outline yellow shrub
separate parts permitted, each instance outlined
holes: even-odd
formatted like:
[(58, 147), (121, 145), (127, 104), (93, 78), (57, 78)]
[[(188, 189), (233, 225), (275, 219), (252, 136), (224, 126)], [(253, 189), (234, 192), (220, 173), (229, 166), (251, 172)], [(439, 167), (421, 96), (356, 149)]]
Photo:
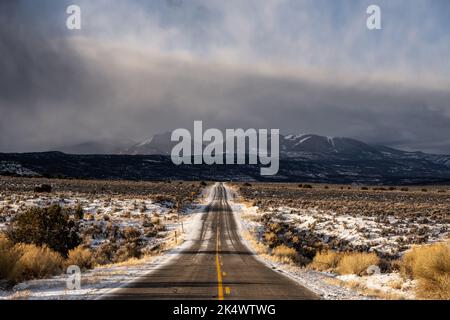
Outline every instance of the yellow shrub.
[(20, 252), (15, 248), (13, 243), (7, 239), (4, 235), (0, 235), (0, 279), (10, 280), (11, 275), (13, 270), (16, 263), (20, 257)]
[(379, 260), (378, 256), (374, 253), (363, 253), (356, 252), (352, 253), (345, 253), (342, 257), (338, 264), (337, 271), (340, 274), (351, 274), (362, 275), (366, 274), (367, 270), (370, 266), (379, 264)]
[(267, 244), (272, 247), (275, 246), (278, 239), (277, 235), (273, 232), (267, 232), (264, 234), (264, 238)]
[(450, 299), (450, 242), (445, 243), (438, 243), (429, 245), (414, 247), (403, 256), (401, 270), (403, 274), (418, 281), (417, 293), (419, 297), (425, 298), (446, 299)]
[(15, 265), (11, 277), (13, 281), (20, 282), (26, 280), (37, 278), (42, 278), (55, 275), (62, 271), (63, 260), (61, 256), (47, 247), (40, 247), (30, 244), (19, 244), (14, 247), (21, 252), (21, 256)]
[(317, 253), (312, 262), (310, 265), (311, 268), (320, 271), (325, 271), (327, 270), (334, 271), (337, 267), (343, 256), (343, 255), (344, 254), (333, 251), (324, 251), (326, 252), (321, 252)]
[(84, 248), (81, 246), (69, 251), (67, 261), (66, 259), (66, 264), (67, 266), (74, 265), (78, 266), (81, 269), (91, 269), (94, 265), (94, 258), (92, 253), (91, 250)]
[(285, 245), (281, 245), (276, 247), (272, 250), (272, 255), (279, 259), (283, 262), (295, 262), (299, 260), (299, 257), (295, 249), (288, 247)]

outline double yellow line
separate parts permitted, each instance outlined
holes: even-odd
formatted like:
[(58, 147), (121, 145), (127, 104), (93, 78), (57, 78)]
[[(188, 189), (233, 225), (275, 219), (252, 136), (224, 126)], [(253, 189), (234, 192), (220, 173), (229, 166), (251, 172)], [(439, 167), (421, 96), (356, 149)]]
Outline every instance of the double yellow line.
[(223, 300), (224, 298), (223, 287), (222, 278), (222, 274), (221, 270), (219, 253), (220, 251), (220, 230), (218, 225), (216, 235), (217, 235), (216, 242), (216, 267), (217, 271), (218, 287), (218, 300)]

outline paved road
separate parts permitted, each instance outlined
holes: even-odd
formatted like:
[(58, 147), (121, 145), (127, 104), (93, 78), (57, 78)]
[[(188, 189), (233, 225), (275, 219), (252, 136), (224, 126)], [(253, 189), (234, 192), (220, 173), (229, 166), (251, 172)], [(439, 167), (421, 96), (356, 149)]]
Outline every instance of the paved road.
[(225, 188), (221, 183), (214, 187), (214, 198), (208, 207), (203, 219), (202, 229), (198, 240), (188, 249), (184, 251), (167, 265), (144, 276), (105, 297), (107, 299), (163, 299), (238, 300), (317, 299), (315, 294), (286, 277), (269, 268), (259, 261), (246, 247), (241, 241), (232, 211), (227, 201), (227, 196)]

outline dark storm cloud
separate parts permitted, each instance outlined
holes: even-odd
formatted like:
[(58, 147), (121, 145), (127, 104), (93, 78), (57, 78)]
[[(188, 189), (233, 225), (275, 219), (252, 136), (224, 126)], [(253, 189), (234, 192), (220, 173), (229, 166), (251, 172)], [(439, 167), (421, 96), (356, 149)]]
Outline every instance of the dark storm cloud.
[(99, 79), (98, 74), (71, 48), (66, 39), (59, 37), (49, 37), (45, 25), (36, 19), (23, 5), (23, 1), (10, 0), (0, 2), (0, 150), (39, 150), (57, 137), (72, 137), (76, 132), (66, 132), (67, 122), (71, 122), (70, 115), (76, 113), (82, 114), (83, 110), (101, 100), (103, 96), (108, 94), (108, 88), (104, 86), (104, 79)]
[[(408, 78), (402, 74), (397, 78), (389, 74), (374, 75), (360, 64), (342, 63), (337, 73), (328, 73), (328, 68), (310, 68), (293, 65), (278, 67), (253, 54), (253, 49), (270, 48), (274, 55), (268, 61), (285, 62), (281, 52), (286, 47), (291, 58), (296, 51), (325, 60), (336, 53), (342, 62), (346, 52), (340, 51), (341, 41), (324, 54), (307, 37), (314, 38), (315, 34), (303, 33), (301, 41), (291, 43), (277, 34), (270, 35), (270, 20), (276, 27), (276, 19), (271, 15), (277, 10), (277, 1), (270, 1), (273, 10), (262, 10), (263, 14), (258, 17), (259, 7), (244, 8), (252, 11), (257, 27), (249, 25), (253, 20), (240, 18), (237, 10), (221, 2), (232, 14), (222, 12), (208, 2), (196, 1), (198, 7), (190, 8), (185, 1), (152, 2), (152, 20), (125, 1), (114, 1), (119, 7), (94, 19), (89, 14), (102, 11), (87, 9), (86, 32), (64, 34), (64, 5), (59, 6), (57, 26), (29, 19), (29, 12), (17, 1), (0, 1), (0, 151), (28, 151), (47, 150), (57, 146), (105, 138), (137, 140), (179, 127), (191, 128), (194, 120), (203, 120), (207, 127), (230, 128), (280, 128), (283, 133), (314, 133), (333, 136), (347, 136), (373, 143), (379, 143), (411, 150), (417, 149), (450, 154), (450, 91), (437, 79)], [(345, 69), (362, 68), (367, 76), (356, 76)], [(162, 21), (157, 20), (158, 4), (164, 5)], [(267, 28), (263, 37), (251, 34), (260, 27)], [(444, 40), (440, 46), (435, 57), (441, 57), (446, 47)], [(102, 8), (111, 2), (98, 0), (92, 3)], [(94, 29), (107, 32), (107, 37), (96, 36)], [(127, 20), (124, 26), (106, 23)], [(230, 34), (222, 38), (223, 30), (231, 30)], [(390, 46), (388, 51), (395, 55), (395, 47)], [(358, 52), (355, 56), (371, 58)], [(393, 73), (401, 71), (404, 66), (399, 66)], [(291, 12), (287, 5), (282, 11)], [(290, 34), (284, 28), (282, 34)]]

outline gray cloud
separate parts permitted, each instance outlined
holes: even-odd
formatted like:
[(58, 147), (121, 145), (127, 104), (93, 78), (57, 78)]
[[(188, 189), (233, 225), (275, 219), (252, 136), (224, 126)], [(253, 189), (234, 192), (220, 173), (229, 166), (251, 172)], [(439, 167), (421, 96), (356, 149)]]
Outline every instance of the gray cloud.
[[(383, 74), (354, 75), (350, 72), (299, 66), (279, 66), (262, 62), (256, 58), (254, 63), (248, 63), (245, 47), (235, 51), (235, 43), (228, 50), (229, 42), (206, 54), (211, 48), (192, 47), (188, 50), (168, 50), (168, 44), (182, 36), (173, 27), (174, 22), (166, 22), (170, 27), (160, 29), (154, 25), (135, 38), (128, 35), (100, 37), (82, 33), (77, 35), (48, 37), (46, 33), (30, 24), (21, 23), (20, 10), (11, 0), (1, 3), (0, 13), (0, 71), (0, 125), (0, 151), (29, 151), (46, 150), (57, 146), (104, 138), (129, 139), (138, 140), (154, 134), (180, 127), (190, 128), (195, 120), (203, 120), (206, 126), (222, 128), (238, 127), (279, 128), (285, 133), (314, 133), (335, 136), (348, 136), (372, 143), (379, 143), (411, 150), (418, 149), (431, 152), (450, 153), (450, 91), (436, 81), (429, 85), (415, 80)], [(221, 17), (206, 5), (204, 9), (190, 10), (190, 14), (211, 23), (208, 17)], [(216, 30), (209, 31), (200, 23), (193, 33), (218, 40)], [(175, 2), (168, 7), (183, 11), (184, 2)], [(99, 23), (94, 29), (102, 26), (108, 17), (90, 23)], [(238, 62), (240, 56), (245, 57), (245, 63)], [(243, 31), (254, 29), (243, 25)], [(231, 19), (224, 14), (223, 21)]]

